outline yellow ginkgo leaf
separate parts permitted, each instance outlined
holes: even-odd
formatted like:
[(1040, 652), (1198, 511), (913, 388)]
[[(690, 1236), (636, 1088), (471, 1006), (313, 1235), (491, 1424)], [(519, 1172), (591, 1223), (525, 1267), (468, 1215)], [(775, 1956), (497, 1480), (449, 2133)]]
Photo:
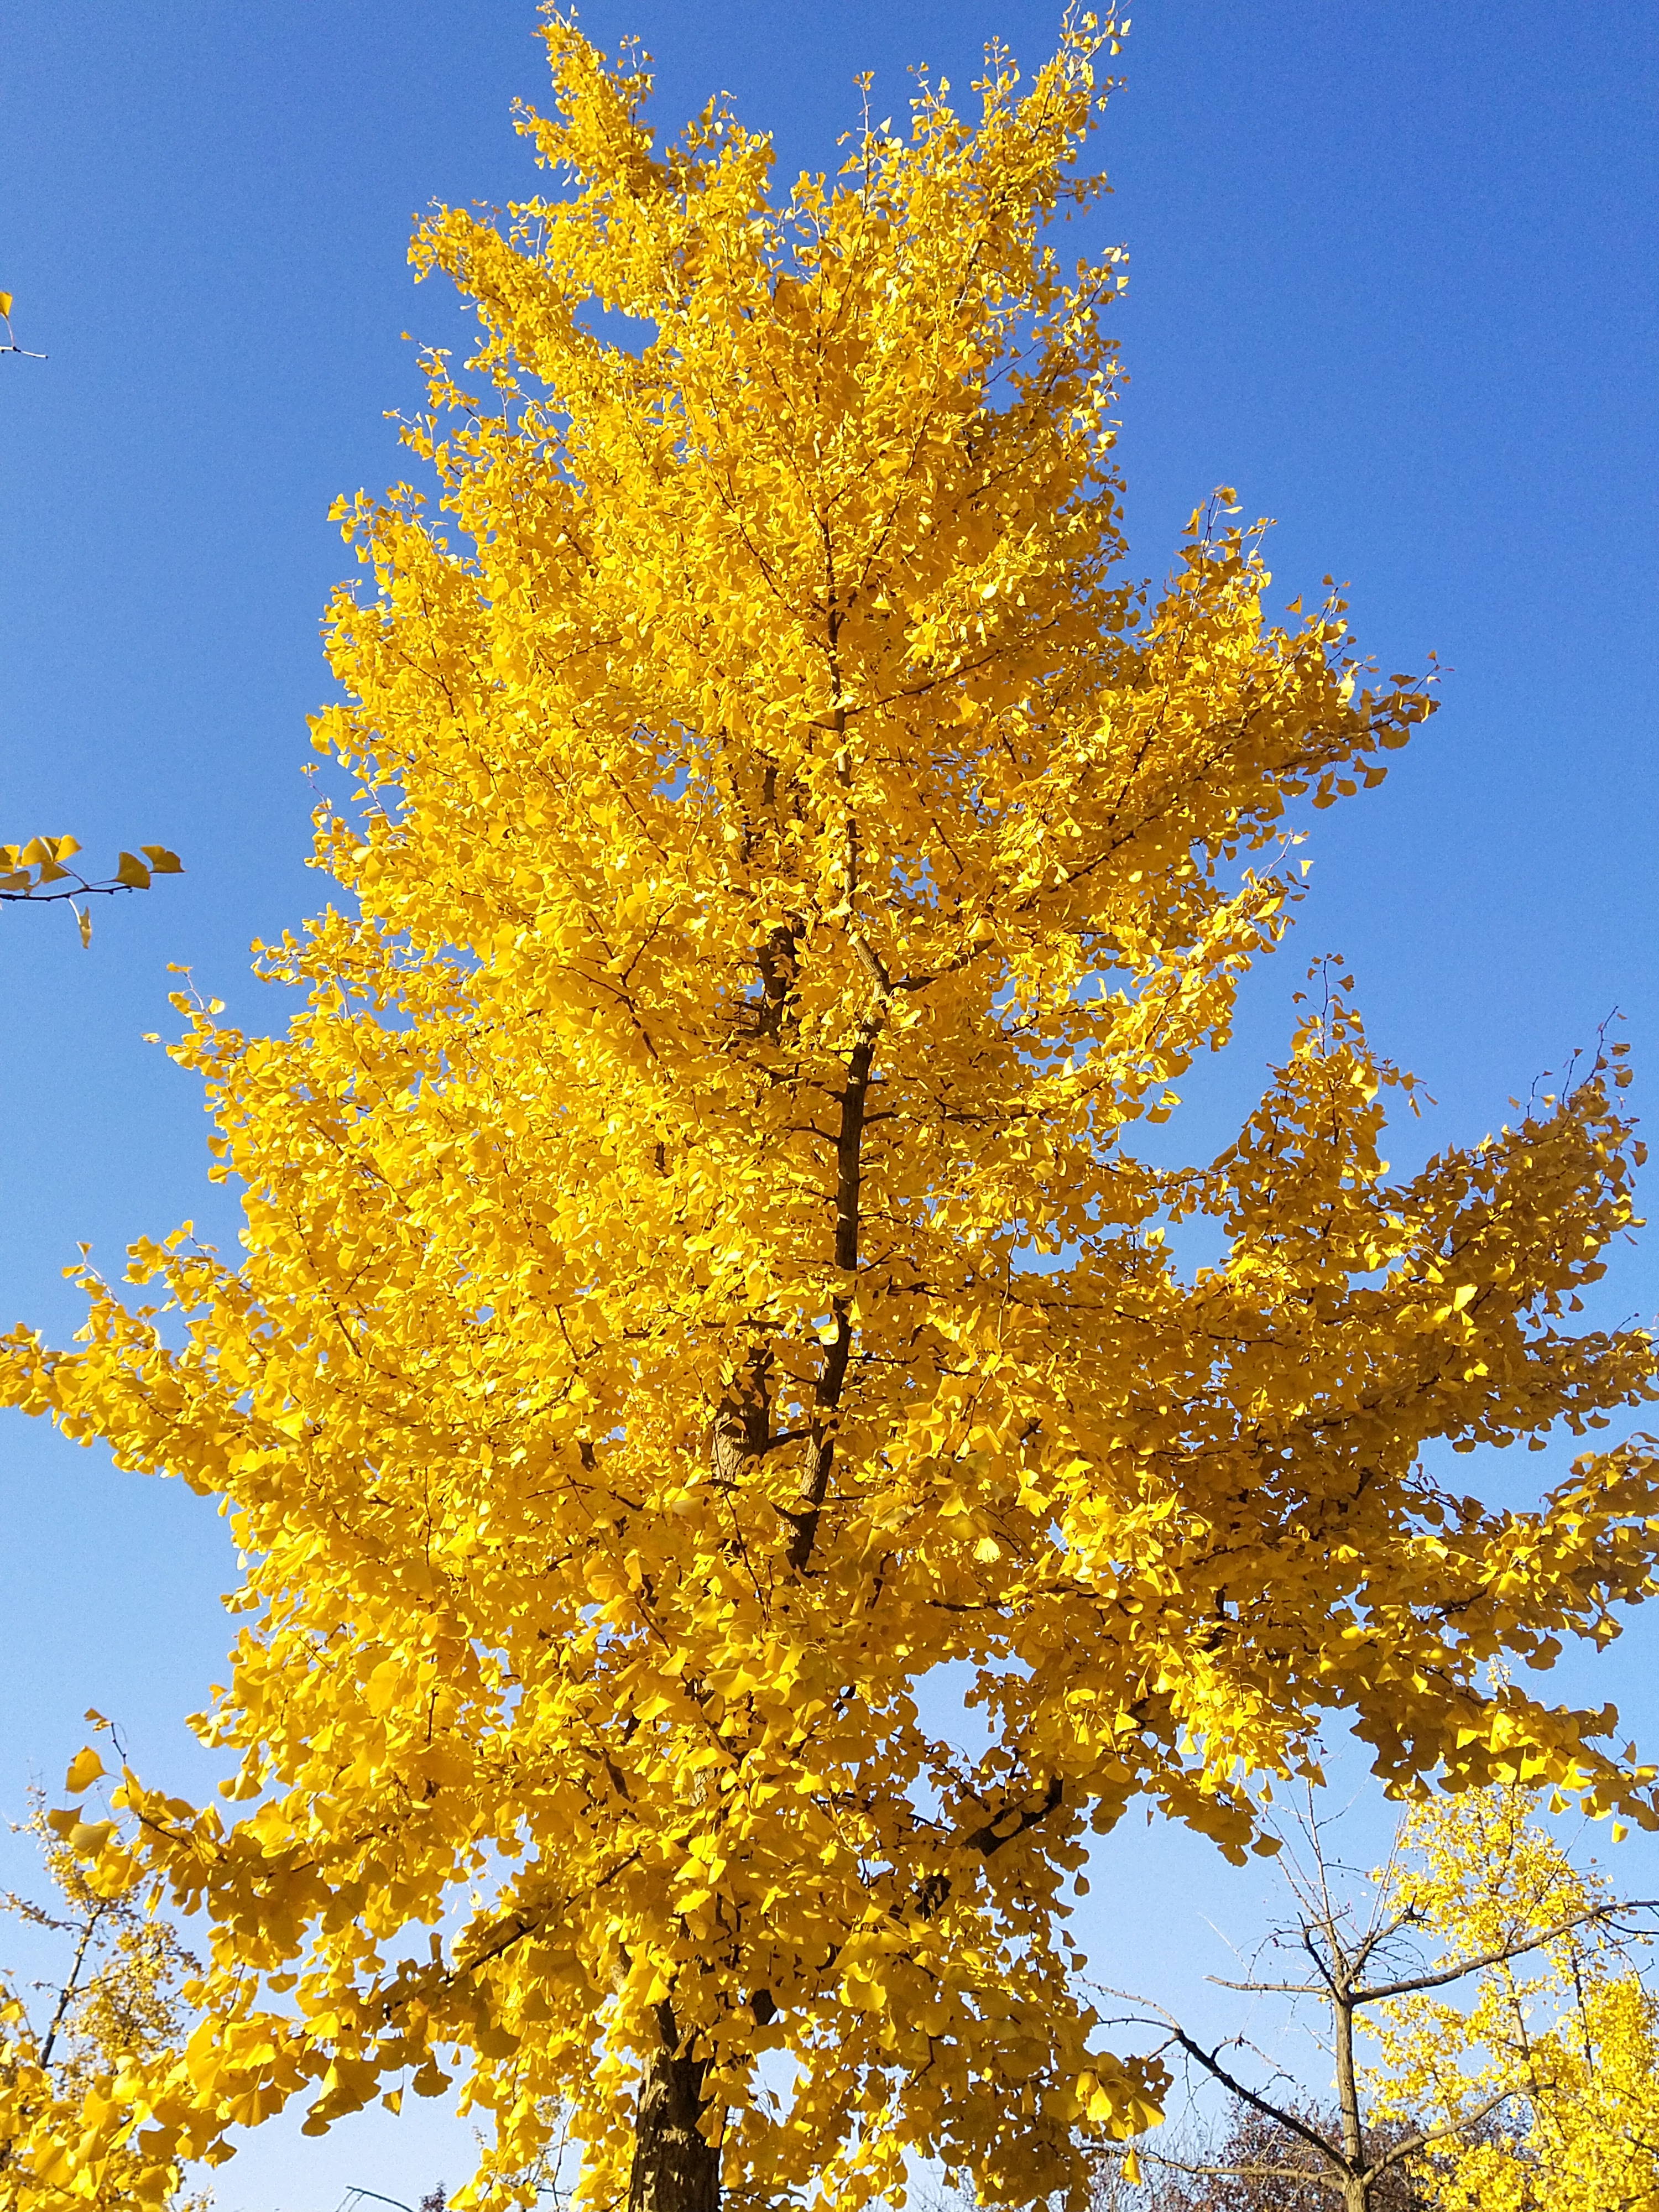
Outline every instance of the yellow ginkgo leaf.
[(66, 1775), (65, 1787), (71, 1794), (81, 1795), (105, 1773), (101, 1759), (96, 1751), (90, 1747), (83, 1747), (70, 1764)]
[(118, 855), (115, 880), (129, 888), (148, 888), (151, 880), (151, 872), (145, 862), (131, 853), (124, 850)]

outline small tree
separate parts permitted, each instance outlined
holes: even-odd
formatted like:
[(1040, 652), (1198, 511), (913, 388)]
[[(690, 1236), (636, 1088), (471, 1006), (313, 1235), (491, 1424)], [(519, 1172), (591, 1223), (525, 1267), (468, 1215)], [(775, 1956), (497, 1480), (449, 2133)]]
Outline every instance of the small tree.
[[(1158, 2006), (1168, 2042), (1234, 2100), (1232, 2130), (1212, 2153), (1139, 2152), (1158, 2176), (1158, 2212), (1272, 2212), (1339, 2200), (1346, 2212), (1401, 2212), (1418, 2203), (1472, 2212), (1510, 2212), (1537, 2203), (1592, 2212), (1644, 2202), (1654, 2184), (1653, 2001), (1628, 1960), (1653, 1900), (1619, 1901), (1599, 1876), (1578, 1871), (1551, 1835), (1527, 1819), (1535, 1793), (1505, 1786), (1423, 1801), (1403, 1817), (1389, 1863), (1372, 1876), (1370, 1909), (1362, 1915), (1340, 1888), (1312, 1807), (1299, 1832), (1305, 1855), (1283, 1862), (1297, 1913), (1269, 1945), (1302, 1955), (1311, 1978), (1216, 1980), (1218, 1987), (1314, 2002), (1326, 2021), (1336, 2095), (1333, 2110), (1240, 2079), (1243, 2037), (1207, 2048)], [(1121, 2194), (1124, 2160), (1107, 2155), (1109, 2193)], [(1381, 2063), (1364, 2064), (1358, 2039), (1376, 2038)], [(1473, 2001), (1462, 2009), (1445, 1993), (1461, 1988)]]
[(1479, 1792), (1449, 1807), (1431, 1800), (1411, 1809), (1401, 1826), (1415, 1935), (1437, 1948), (1486, 1957), (1473, 1978), (1471, 2002), (1455, 2002), (1458, 1988), (1428, 1983), (1380, 2003), (1374, 2021), (1382, 2056), (1366, 2075), (1374, 2122), (1399, 2128), (1429, 2121), (1443, 2132), (1430, 2172), (1429, 2201), (1437, 2212), (1624, 2212), (1659, 2203), (1659, 1997), (1632, 1963), (1631, 1945), (1650, 1940), (1629, 1928), (1603, 1875), (1576, 1867), (1553, 1836), (1529, 1817), (1533, 1794), (1512, 1789)]
[(131, 1897), (105, 1895), (89, 1881), (74, 1848), (53, 1834), (39, 1804), (27, 1826), (40, 1842), (52, 1897), (47, 1904), (9, 1893), (0, 1895), (0, 1911), (43, 1939), (54, 1963), (33, 1985), (0, 1973), (0, 2205), (30, 2204), (43, 2212), (84, 2212), (89, 2198), (98, 2206), (161, 2201), (176, 2212), (196, 2212), (207, 2200), (183, 2195), (177, 2163), (149, 2159), (130, 2139), (112, 2139), (106, 2124), (139, 2077), (175, 2045), (181, 2027), (180, 1984), (198, 1969), (165, 1919), (148, 1915)]

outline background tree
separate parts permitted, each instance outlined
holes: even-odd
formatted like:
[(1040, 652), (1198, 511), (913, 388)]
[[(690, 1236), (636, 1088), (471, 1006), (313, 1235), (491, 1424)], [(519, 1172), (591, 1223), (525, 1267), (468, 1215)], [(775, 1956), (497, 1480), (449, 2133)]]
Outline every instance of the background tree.
[[(160, 2200), (177, 2212), (200, 2212), (206, 2197), (185, 2195), (173, 2162), (150, 2168), (131, 2143), (112, 2148), (103, 2123), (136, 2078), (177, 2039), (179, 2026), (179, 1985), (197, 1967), (165, 1918), (147, 1914), (132, 1898), (102, 1895), (90, 1885), (72, 1847), (52, 1834), (39, 1805), (28, 1826), (40, 1840), (52, 1898), (47, 1905), (9, 1893), (0, 1898), (0, 1911), (44, 1938), (55, 1960), (55, 1977), (27, 1985), (9, 1972), (0, 1975), (0, 2205), (28, 2204), (67, 2212), (88, 2203), (76, 2177), (93, 2181), (97, 2205)], [(91, 2160), (77, 2155), (85, 2143)]]
[[(1410, 1811), (1402, 1827), (1415, 1929), (1431, 1943), (1496, 1954), (1474, 1979), (1472, 2002), (1456, 1988), (1409, 1990), (1379, 2008), (1381, 2063), (1369, 2070), (1372, 2110), (1382, 2118), (1423, 2118), (1449, 2130), (1432, 2166), (1429, 2202), (1441, 2212), (1624, 2212), (1659, 2203), (1659, 2001), (1632, 1954), (1646, 1931), (1626, 1925), (1605, 1874), (1579, 1868), (1534, 1817), (1533, 1793), (1510, 1789), (1477, 1792), (1450, 1813), (1431, 1802)], [(1499, 2124), (1471, 2133), (1467, 2118), (1501, 2089), (1509, 2092), (1492, 2112)], [(1527, 1950), (1510, 1950), (1516, 1937), (1530, 1931), (1537, 1940)]]
[[(1269, 1945), (1307, 1962), (1311, 1979), (1218, 1980), (1223, 1988), (1311, 2002), (1324, 2018), (1336, 2103), (1326, 2112), (1296, 2092), (1241, 2081), (1243, 2036), (1207, 2050), (1165, 2013), (1171, 2045), (1231, 2096), (1231, 2129), (1219, 2146), (1142, 2152), (1158, 2178), (1157, 2212), (1295, 2212), (1320, 2200), (1356, 2212), (1563, 2207), (1604, 2211), (1650, 2202), (1655, 2181), (1654, 2001), (1629, 1956), (1655, 1900), (1620, 1901), (1595, 1871), (1580, 1871), (1549, 1832), (1530, 1819), (1537, 1794), (1510, 1784), (1421, 1801), (1403, 1815), (1389, 1863), (1372, 1875), (1367, 1911), (1344, 1894), (1312, 1804), (1298, 1831), (1306, 1861), (1288, 1854), (1284, 1867), (1297, 1912)], [(1135, 2156), (1105, 2160), (1102, 2199), (1117, 2212), (1139, 2172)], [(1379, 2063), (1364, 2063), (1364, 2037), (1377, 2039)]]
[[(1223, 2124), (1206, 2131), (1194, 2130), (1181, 2148), (1164, 2143), (1158, 2153), (1141, 2152), (1148, 2171), (1125, 2171), (1124, 2159), (1109, 2159), (1102, 2164), (1095, 2198), (1095, 2212), (1331, 2212), (1335, 2201), (1329, 2164), (1309, 2142), (1310, 2135), (1340, 2142), (1340, 2119), (1328, 2106), (1290, 2102), (1285, 2120), (1272, 2118), (1237, 2098), (1229, 2100)], [(1406, 2160), (1389, 2166), (1378, 2176), (1371, 2197), (1377, 2212), (1428, 2212), (1429, 2201), (1416, 2185), (1419, 2160)]]
[[(1447, 1492), (1419, 1455), (1585, 1426), (1652, 1392), (1653, 1347), (1638, 1331), (1571, 1336), (1563, 1321), (1631, 1212), (1618, 1048), (1515, 1128), (1389, 1182), (1381, 1101), (1411, 1081), (1371, 1052), (1336, 968), (1236, 1144), (1208, 1167), (1155, 1170), (1126, 1140), (1228, 1030), (1239, 975), (1281, 939), (1297, 888), (1286, 809), (1353, 792), (1428, 712), (1420, 685), (1368, 681), (1335, 600), (1274, 626), (1256, 539), (1212, 509), (1158, 591), (1126, 574), (1111, 457), (1113, 254), (1066, 271), (1051, 225), (1100, 188), (1079, 167), (1105, 33), (1079, 19), (1028, 87), (994, 50), (970, 121), (924, 83), (905, 134), (859, 131), (842, 173), (769, 198), (769, 148), (717, 103), (655, 152), (636, 56), (615, 67), (553, 21), (554, 114), (522, 119), (568, 196), (423, 225), (416, 263), (452, 274), (482, 319), (475, 393), (437, 356), (411, 446), (441, 489), (342, 509), (375, 589), (336, 604), (331, 653), (348, 696), (315, 736), (358, 780), (357, 811), (321, 814), (317, 854), (354, 901), (264, 955), (307, 1000), (282, 1036), (248, 1037), (193, 1000), (179, 1058), (204, 1074), (246, 1223), (235, 1266), (179, 1237), (131, 1251), (137, 1305), (89, 1273), (87, 1334), (67, 1352), (9, 1339), (0, 1395), (224, 1499), (247, 1561), (229, 1680), (198, 1726), (239, 1759), (222, 1813), (119, 1777), (108, 1829), (65, 1809), (101, 1894), (151, 1882), (212, 1926), (198, 2027), (107, 2123), (107, 2139), (220, 2156), (230, 2126), (305, 2093), (313, 2130), (373, 2100), (462, 2087), (495, 2130), (476, 2191), (526, 2196), (562, 2109), (582, 2144), (584, 2203), (669, 2212), (790, 2197), (857, 2210), (930, 2155), (991, 2202), (1088, 2195), (1091, 2145), (1152, 2118), (1158, 2069), (1106, 2051), (1064, 1927), (1088, 1840), (1144, 1796), (1241, 1855), (1256, 1837), (1248, 1774), (1304, 1766), (1322, 1709), (1342, 1709), (1390, 1779), (1529, 1771), (1650, 1820), (1649, 1780), (1599, 1747), (1604, 1719), (1482, 1685), (1494, 1646), (1544, 1662), (1565, 1634), (1602, 1639), (1651, 1577), (1652, 1464), (1636, 1446), (1589, 1457), (1532, 1513)], [(966, 1667), (988, 1747), (961, 1752), (921, 1702), (945, 1664)], [(1162, 1240), (1176, 1224), (1207, 1231), (1215, 1257), (1188, 1276)]]

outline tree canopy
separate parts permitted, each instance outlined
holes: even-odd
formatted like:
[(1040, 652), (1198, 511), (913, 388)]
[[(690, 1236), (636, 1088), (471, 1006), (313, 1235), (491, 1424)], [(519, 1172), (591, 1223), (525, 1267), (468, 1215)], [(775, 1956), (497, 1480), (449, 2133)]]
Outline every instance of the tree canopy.
[[(1430, 708), (1420, 682), (1372, 680), (1335, 597), (1275, 623), (1257, 537), (1212, 503), (1156, 588), (1127, 570), (1112, 455), (1114, 253), (1068, 264), (1058, 225), (1101, 189), (1082, 162), (1110, 28), (1078, 18), (1030, 82), (994, 48), (968, 116), (923, 82), (906, 131), (858, 130), (840, 171), (770, 195), (770, 146), (717, 102), (659, 149), (641, 57), (611, 63), (554, 18), (552, 109), (520, 120), (562, 190), (493, 218), (448, 209), (420, 226), (416, 264), (454, 279), (482, 325), (471, 363), (428, 357), (430, 409), (406, 434), (427, 480), (341, 510), (369, 587), (335, 601), (329, 652), (346, 695), (314, 727), (357, 795), (319, 812), (316, 853), (343, 897), (260, 963), (305, 1002), (271, 1037), (180, 998), (245, 1230), (234, 1258), (178, 1235), (132, 1247), (126, 1289), (89, 1272), (81, 1341), (5, 1340), (0, 1396), (223, 1501), (246, 1562), (230, 1673), (198, 1726), (240, 1761), (223, 1807), (195, 1807), (124, 1771), (101, 1819), (57, 1816), (101, 1894), (148, 1891), (206, 1920), (191, 2035), (113, 2083), (74, 2158), (88, 2188), (129, 2141), (153, 2175), (301, 2094), (315, 2130), (373, 2100), (462, 2087), (495, 2132), (477, 2189), (527, 2197), (561, 2109), (582, 2143), (584, 2203), (678, 2212), (788, 2197), (855, 2212), (927, 2154), (993, 2202), (1087, 2197), (1089, 2137), (1133, 2133), (1156, 2112), (1158, 2071), (1106, 2051), (1064, 1923), (1090, 1839), (1145, 1799), (1242, 1855), (1256, 1838), (1247, 1777), (1304, 1767), (1322, 1713), (1350, 1721), (1389, 1784), (1540, 1777), (1650, 1822), (1648, 1778), (1600, 1747), (1608, 1721), (1485, 1682), (1496, 1651), (1546, 1665), (1565, 1636), (1604, 1641), (1652, 1571), (1653, 1465), (1636, 1447), (1589, 1456), (1534, 1510), (1456, 1493), (1422, 1455), (1583, 1429), (1652, 1392), (1649, 1340), (1566, 1320), (1632, 1209), (1617, 1046), (1516, 1125), (1391, 1181), (1378, 1141), (1412, 1082), (1367, 1045), (1348, 976), (1329, 969), (1236, 1144), (1190, 1170), (1155, 1167), (1134, 1145), (1200, 1056), (1226, 1045), (1239, 979), (1289, 926), (1302, 816), (1374, 783)], [(928, 1719), (929, 1683), (963, 1669), (988, 1744), (963, 1752)]]

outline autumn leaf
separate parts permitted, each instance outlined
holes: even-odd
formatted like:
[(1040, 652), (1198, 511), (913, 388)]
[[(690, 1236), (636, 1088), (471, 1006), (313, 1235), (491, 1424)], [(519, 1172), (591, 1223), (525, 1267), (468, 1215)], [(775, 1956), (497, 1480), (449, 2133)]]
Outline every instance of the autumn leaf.
[(70, 1764), (65, 1779), (65, 1788), (72, 1795), (81, 1795), (105, 1773), (102, 1762), (95, 1750), (88, 1747), (82, 1749)]

